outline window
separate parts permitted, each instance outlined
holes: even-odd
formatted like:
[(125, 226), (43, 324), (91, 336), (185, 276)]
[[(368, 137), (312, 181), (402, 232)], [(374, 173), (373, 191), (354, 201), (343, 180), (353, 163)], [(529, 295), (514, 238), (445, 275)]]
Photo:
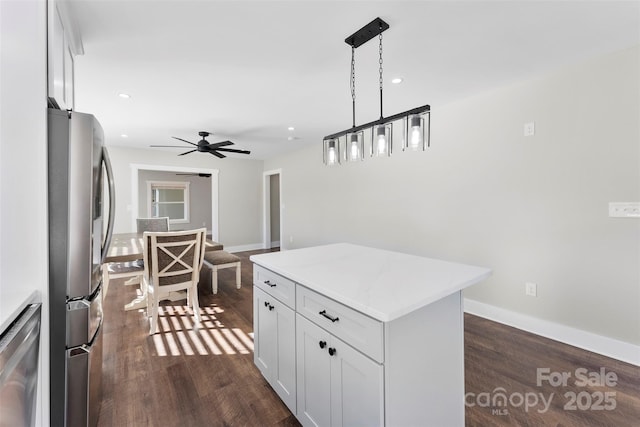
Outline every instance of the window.
[(149, 217), (169, 217), (171, 223), (189, 223), (189, 182), (171, 182), (147, 181), (148, 195), (148, 213)]

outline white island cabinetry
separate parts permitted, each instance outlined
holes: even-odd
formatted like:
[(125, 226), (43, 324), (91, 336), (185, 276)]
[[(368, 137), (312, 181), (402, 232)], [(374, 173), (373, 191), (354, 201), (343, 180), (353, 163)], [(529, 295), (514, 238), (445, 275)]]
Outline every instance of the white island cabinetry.
[[(260, 283), (254, 290), (253, 298), (254, 328), (254, 362), (265, 378), (292, 412), (296, 414), (296, 376), (295, 353), (295, 314), (292, 308), (279, 300), (276, 296), (288, 302), (289, 298), (282, 298), (282, 293), (292, 295), (295, 291), (293, 282), (287, 289), (286, 280), (256, 266), (254, 270), (254, 276)], [(290, 303), (295, 302), (291, 296)]]
[[(440, 425), (464, 426), (464, 378), (462, 289), (489, 277), (489, 269), (347, 244), (330, 245), (251, 256), (254, 265), (254, 326), (256, 349), (254, 360), (272, 386), (304, 426)], [(268, 298), (276, 298), (295, 316), (294, 342), (278, 348), (279, 371), (295, 375), (295, 386), (286, 388), (296, 396), (294, 408), (283, 396), (282, 387), (264, 367), (265, 350), (275, 338), (282, 340), (280, 332), (266, 319), (263, 310), (270, 311), (263, 300), (266, 291)], [(286, 343), (293, 334), (288, 328)]]

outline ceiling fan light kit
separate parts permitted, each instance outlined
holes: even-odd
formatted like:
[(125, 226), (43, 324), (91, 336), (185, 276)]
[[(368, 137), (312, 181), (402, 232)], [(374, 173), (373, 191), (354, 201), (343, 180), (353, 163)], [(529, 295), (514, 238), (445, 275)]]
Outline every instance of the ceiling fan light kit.
[[(171, 137), (196, 147), (188, 151), (179, 154), (177, 155), (181, 156), (195, 152), (209, 153), (219, 158), (225, 158), (226, 156), (220, 152), (224, 152), (246, 154), (250, 154), (250, 151), (227, 148), (222, 148), (230, 145), (234, 145), (234, 143), (228, 140), (215, 143), (210, 143), (205, 139), (212, 134), (206, 131), (201, 131), (197, 133), (202, 139), (197, 142), (199, 143), (194, 143), (178, 137)], [(155, 145), (150, 145), (150, 147), (161, 147), (182, 148), (186, 148), (183, 146)]]
[[(402, 119), (403, 131), (402, 150), (420, 151), (430, 146), (430, 106), (426, 105), (387, 117), (383, 117), (383, 78), (382, 33), (389, 28), (389, 24), (378, 17), (344, 40), (351, 48), (352, 52), (350, 81), (352, 101), (352, 127), (348, 129), (323, 137), (323, 160), (326, 165), (331, 166), (340, 164), (343, 160), (349, 162), (360, 161), (364, 159), (364, 131), (368, 131), (371, 135), (370, 156), (375, 157), (391, 156), (393, 145), (393, 122)], [(356, 126), (355, 121), (355, 49), (377, 36), (379, 40), (379, 80), (380, 118), (362, 125)], [(344, 141), (344, 150), (340, 150), (342, 138)]]

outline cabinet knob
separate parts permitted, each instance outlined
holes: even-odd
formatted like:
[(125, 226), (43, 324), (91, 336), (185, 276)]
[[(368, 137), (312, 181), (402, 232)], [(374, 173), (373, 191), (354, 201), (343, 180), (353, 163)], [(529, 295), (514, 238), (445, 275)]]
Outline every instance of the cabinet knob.
[(327, 344), (326, 341), (320, 341), (319, 344), (320, 348), (323, 349), (325, 348)]
[(265, 307), (268, 307), (269, 303), (265, 301), (264, 304)]
[(331, 356), (335, 355), (337, 352), (338, 351), (334, 348), (329, 348), (328, 351)]
[(270, 304), (269, 305), (269, 311), (272, 311), (274, 308), (274, 306)]

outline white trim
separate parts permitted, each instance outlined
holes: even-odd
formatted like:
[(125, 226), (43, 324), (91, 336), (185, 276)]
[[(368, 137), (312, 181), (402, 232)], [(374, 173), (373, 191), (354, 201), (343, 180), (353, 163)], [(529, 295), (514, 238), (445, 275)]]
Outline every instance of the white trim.
[(279, 175), (279, 187), (278, 187), (280, 203), (280, 234), (278, 242), (282, 241), (283, 226), (282, 203), (282, 169), (274, 169), (276, 170), (264, 171), (263, 174), (263, 243), (261, 249), (269, 249), (273, 247), (271, 232), (270, 201), (270, 179), (272, 175)]
[(271, 244), (270, 248), (280, 247), (280, 241), (272, 241)]
[(518, 313), (488, 304), (465, 298), (464, 303), (464, 311), (468, 313), (501, 323), (548, 338), (638, 366), (640, 366), (640, 346), (596, 334), (582, 330)]
[(134, 164), (130, 164), (131, 170), (131, 208), (131, 230), (136, 230), (136, 218), (139, 217), (138, 206), (138, 178), (139, 170), (145, 170), (175, 172), (199, 173), (211, 174), (212, 215), (212, 228), (211, 230), (212, 240), (218, 241), (219, 237), (219, 213), (218, 209), (219, 187), (219, 169), (213, 169), (197, 168), (191, 167), (142, 164)]
[(258, 250), (264, 249), (263, 244), (264, 243), (252, 243), (254, 244), (249, 244), (225, 247), (224, 246), (224, 250), (230, 253), (249, 251)]

